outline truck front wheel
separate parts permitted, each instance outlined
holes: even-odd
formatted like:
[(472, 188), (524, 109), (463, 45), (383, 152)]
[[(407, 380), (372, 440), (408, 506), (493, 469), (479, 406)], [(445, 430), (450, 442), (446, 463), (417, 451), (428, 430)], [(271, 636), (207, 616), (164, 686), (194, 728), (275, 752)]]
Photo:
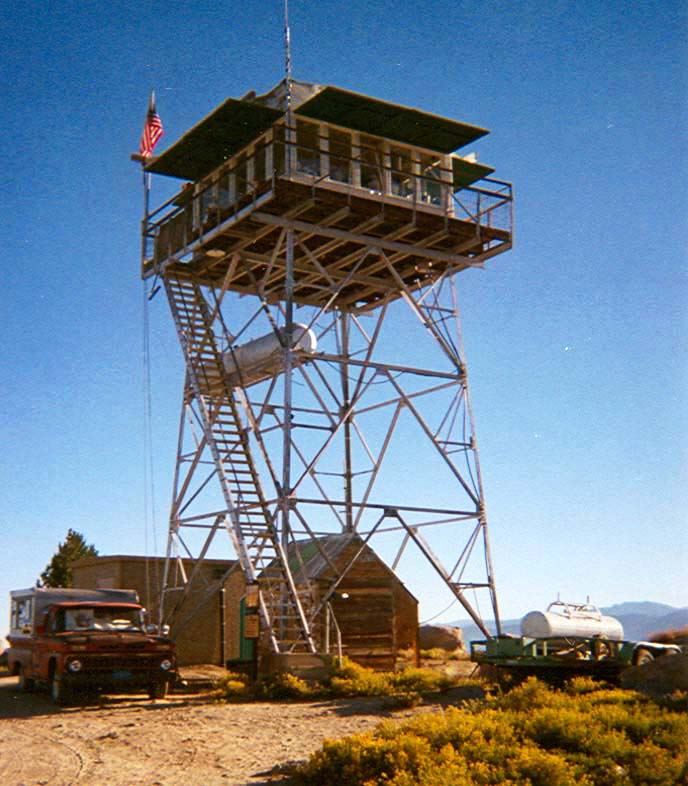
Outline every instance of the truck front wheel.
[(19, 665), (19, 689), (23, 692), (30, 692), (34, 691), (35, 683), (34, 679), (26, 676), (26, 667)]
[(167, 680), (162, 682), (151, 683), (148, 688), (148, 694), (151, 699), (161, 699), (165, 698), (168, 692), (168, 684)]
[(59, 706), (63, 706), (68, 703), (71, 697), (71, 690), (62, 677), (56, 672), (53, 675), (51, 682), (51, 696), (54, 703)]

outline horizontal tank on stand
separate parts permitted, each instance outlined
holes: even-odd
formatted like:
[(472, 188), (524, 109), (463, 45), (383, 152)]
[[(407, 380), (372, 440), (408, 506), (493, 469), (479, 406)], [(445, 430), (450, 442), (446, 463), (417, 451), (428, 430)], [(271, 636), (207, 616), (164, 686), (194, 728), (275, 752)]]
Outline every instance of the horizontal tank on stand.
[[(284, 350), (287, 343), (286, 326), (236, 347), (222, 352), (222, 361), (228, 383), (232, 386), (248, 386), (277, 375), (284, 371)], [(302, 323), (293, 323), (292, 342), (292, 349), (300, 353), (294, 359), (296, 365), (303, 361), (303, 357), (314, 353), (317, 346), (317, 340), (314, 332)]]
[(564, 638), (573, 637), (588, 638), (599, 637), (611, 640), (623, 640), (623, 627), (617, 619), (602, 614), (597, 607), (589, 604), (573, 604), (556, 601), (550, 604), (546, 612), (532, 611), (525, 615), (521, 621), (521, 635), (525, 637), (538, 638)]

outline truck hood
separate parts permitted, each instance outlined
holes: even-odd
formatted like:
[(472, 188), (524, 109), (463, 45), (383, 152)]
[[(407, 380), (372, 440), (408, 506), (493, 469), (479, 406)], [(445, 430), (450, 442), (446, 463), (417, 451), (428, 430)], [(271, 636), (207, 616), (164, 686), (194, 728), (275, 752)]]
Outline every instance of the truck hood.
[(134, 650), (167, 646), (172, 648), (173, 644), (170, 639), (151, 635), (142, 632), (130, 631), (71, 631), (57, 634), (62, 640), (74, 645), (85, 645), (91, 649), (129, 649)]

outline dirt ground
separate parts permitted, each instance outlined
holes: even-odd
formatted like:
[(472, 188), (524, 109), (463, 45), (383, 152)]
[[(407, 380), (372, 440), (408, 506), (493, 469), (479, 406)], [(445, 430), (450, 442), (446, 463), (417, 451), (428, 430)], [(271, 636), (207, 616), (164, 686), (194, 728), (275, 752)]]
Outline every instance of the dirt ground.
[(206, 694), (171, 694), (167, 699), (152, 701), (144, 696), (108, 696), (94, 699), (84, 706), (54, 707), (47, 693), (21, 694), (15, 677), (0, 678), (0, 785), (9, 786), (240, 786), (275, 783), (270, 774), (279, 764), (304, 759), (321, 746), (323, 740), (372, 729), (384, 718), (404, 718), (424, 709), (442, 710), (439, 703), (411, 710), (391, 711), (383, 699), (371, 698), (305, 703), (266, 703), (222, 704), (211, 701)]

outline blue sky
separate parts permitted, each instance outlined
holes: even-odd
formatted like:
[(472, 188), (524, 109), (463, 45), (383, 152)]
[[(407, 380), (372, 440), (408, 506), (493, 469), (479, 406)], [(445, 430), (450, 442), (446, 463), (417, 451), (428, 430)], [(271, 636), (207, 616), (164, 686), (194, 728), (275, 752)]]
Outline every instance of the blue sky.
[[(686, 261), (688, 22), (684, 3), (566, 2), (292, 2), (290, 8), (295, 78), (342, 87), (486, 127), (492, 132), (476, 145), (480, 158), (516, 187), (516, 238), (514, 250), (461, 277), (462, 315), (499, 597), (504, 616), (519, 616), (555, 597), (591, 598), (602, 606), (631, 599), (686, 605), (688, 368), (686, 361), (688, 280)], [(165, 132), (160, 151), (227, 97), (268, 89), (283, 77), (282, 2), (96, 2), (6, 3), (0, 11), (4, 37), (2, 95), (4, 130), (0, 144), (5, 283), (0, 293), (3, 327), (0, 486), (0, 633), (6, 629), (7, 592), (33, 583), (70, 527), (80, 530), (103, 553), (141, 553), (163, 549), (183, 371), (178, 344), (162, 297), (151, 304), (156, 531), (144, 524), (142, 285), (138, 278), (142, 175), (128, 155), (136, 150), (150, 89), (155, 88)], [(429, 601), (420, 615), (437, 611)]]

